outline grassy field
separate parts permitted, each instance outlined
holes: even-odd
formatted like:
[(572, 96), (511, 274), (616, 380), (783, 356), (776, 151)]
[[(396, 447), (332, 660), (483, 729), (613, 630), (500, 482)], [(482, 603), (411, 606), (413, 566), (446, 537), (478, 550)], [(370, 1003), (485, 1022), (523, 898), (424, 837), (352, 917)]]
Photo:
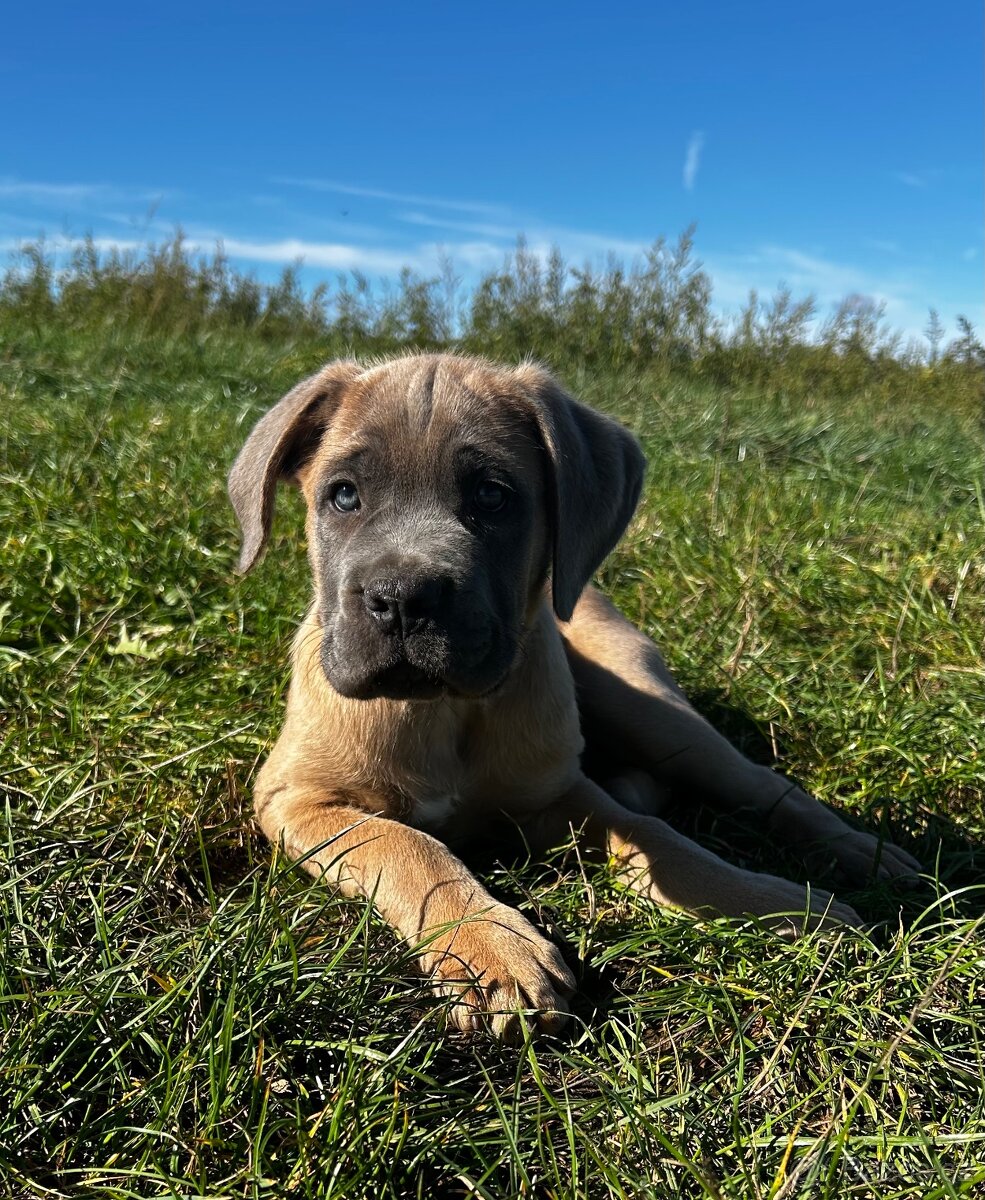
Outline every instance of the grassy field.
[[(864, 394), (801, 399), (623, 371), (566, 369), (566, 382), (585, 399), (619, 415), (642, 436), (651, 465), (644, 501), (629, 534), (603, 570), (602, 584), (659, 643), (697, 705), (752, 756), (772, 761), (868, 828), (886, 830), (926, 864), (927, 880), (911, 893), (879, 888), (844, 896), (872, 922), (870, 930), (785, 944), (752, 926), (694, 920), (648, 907), (571, 857), (494, 868), (493, 883), (561, 941), (581, 983), (573, 1026), (561, 1037), (509, 1048), (444, 1030), (442, 1003), (426, 993), (407, 953), (364, 905), (339, 900), (272, 857), (249, 823), (250, 781), (279, 728), (289, 641), (308, 594), (297, 497), (282, 497), (271, 553), (249, 580), (234, 580), (235, 526), (224, 495), (224, 473), (254, 418), (326, 353), (314, 338), (300, 346), (231, 333), (71, 336), (37, 329), (0, 344), (0, 683), (3, 820), (0, 855), (0, 1195), (15, 1197), (522, 1197), (937, 1198), (985, 1195), (984, 676), (985, 550), (981, 412), (969, 400), (912, 389), (905, 402)], [(798, 865), (742, 825), (678, 812), (679, 821), (733, 861), (802, 878)]]

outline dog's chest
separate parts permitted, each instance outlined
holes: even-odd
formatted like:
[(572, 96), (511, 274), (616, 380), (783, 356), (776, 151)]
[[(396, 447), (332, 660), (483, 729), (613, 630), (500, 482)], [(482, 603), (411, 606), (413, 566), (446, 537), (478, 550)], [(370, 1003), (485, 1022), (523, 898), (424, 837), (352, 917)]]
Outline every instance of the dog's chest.
[(410, 811), (406, 819), (417, 828), (439, 835), (471, 833), (493, 818), (504, 816), (520, 820), (556, 799), (570, 786), (577, 769), (580, 735), (549, 722), (523, 721), (520, 714), (492, 737), (482, 713), (477, 713), (474, 705), (464, 712), (449, 704), (412, 737), (404, 762), (409, 769), (402, 790)]

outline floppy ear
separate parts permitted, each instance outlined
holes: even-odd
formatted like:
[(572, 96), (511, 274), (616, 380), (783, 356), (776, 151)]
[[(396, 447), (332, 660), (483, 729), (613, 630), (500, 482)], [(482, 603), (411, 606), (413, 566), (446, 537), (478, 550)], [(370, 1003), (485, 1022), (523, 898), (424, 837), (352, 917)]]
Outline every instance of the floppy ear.
[(329, 364), (316, 374), (299, 383), (259, 420), (233, 464), (228, 479), (228, 492), (242, 530), (242, 546), (236, 573), (245, 574), (255, 565), (267, 541), (273, 516), (276, 485), (279, 479), (292, 477), (310, 454), (336, 407), (344, 387), (361, 372), (357, 363), (340, 361)]
[(545, 370), (528, 364), (516, 371), (534, 402), (534, 413), (548, 457), (553, 485), (553, 561), (552, 584), (553, 607), (560, 621), (569, 621), (583, 588), (622, 535), (631, 518), (639, 498), (645, 467), (644, 455), (635, 437), (618, 423), (569, 397)]

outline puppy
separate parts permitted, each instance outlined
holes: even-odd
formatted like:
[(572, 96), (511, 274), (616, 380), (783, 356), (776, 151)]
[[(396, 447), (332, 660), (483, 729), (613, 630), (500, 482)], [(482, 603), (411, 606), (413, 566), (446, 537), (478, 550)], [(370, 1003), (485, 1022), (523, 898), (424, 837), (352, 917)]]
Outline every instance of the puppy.
[[(641, 488), (645, 461), (635, 438), (615, 422), (575, 401), (538, 365), (505, 366), (451, 355), (412, 355), (373, 365), (336, 361), (299, 384), (259, 421), (232, 467), (228, 490), (242, 529), (241, 573), (253, 567), (269, 535), (278, 480), (294, 480), (304, 492), (314, 597), (294, 642), (285, 725), (255, 784), (256, 815), (266, 835), (311, 872), (351, 895), (366, 896), (401, 936), (414, 944), (437, 990), (454, 996), (453, 1019), (463, 1030), (486, 1024), (496, 1036), (515, 1036), (521, 1019), (548, 1031), (563, 1025), (574, 978), (556, 948), (517, 910), (493, 900), (451, 849), (505, 821), (519, 827), (529, 847), (548, 847), (572, 835), (605, 854), (631, 886), (656, 902), (702, 914), (761, 917), (785, 934), (860, 919), (827, 893), (735, 867), (675, 831), (656, 816), (654, 776), (680, 793), (758, 815), (766, 832), (809, 855), (822, 851), (847, 879), (907, 875), (919, 868), (909, 854), (852, 828), (789, 781), (741, 756), (692, 709), (669, 675), (655, 646), (588, 583), (631, 519)], [(600, 748), (613, 770), (603, 789), (581, 767), (585, 749)]]

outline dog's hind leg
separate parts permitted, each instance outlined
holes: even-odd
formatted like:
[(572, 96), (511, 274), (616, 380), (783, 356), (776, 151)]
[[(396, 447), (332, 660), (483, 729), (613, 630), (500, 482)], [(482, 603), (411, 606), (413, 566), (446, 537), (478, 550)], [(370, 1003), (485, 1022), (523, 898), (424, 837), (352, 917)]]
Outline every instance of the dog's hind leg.
[(583, 775), (564, 796), (529, 819), (524, 828), (530, 847), (539, 848), (562, 844), (573, 836), (588, 850), (603, 851), (619, 877), (636, 891), (658, 904), (702, 915), (732, 917), (757, 916), (786, 937), (795, 937), (806, 931), (840, 925), (861, 925), (859, 914), (827, 893), (766, 874), (753, 873), (725, 861), (658, 819), (629, 811), (591, 780)]
[(671, 676), (655, 645), (629, 622), (598, 590), (589, 587), (582, 595), (569, 622), (560, 625), (577, 690), (579, 707), (586, 733), (620, 759), (670, 785), (676, 794), (695, 794), (728, 811), (742, 811), (762, 822), (767, 833), (814, 861), (829, 861), (845, 878), (855, 881), (911, 875), (920, 869), (916, 860), (890, 843), (848, 826), (841, 818), (795, 784), (770, 769), (750, 762), (695, 711)]

